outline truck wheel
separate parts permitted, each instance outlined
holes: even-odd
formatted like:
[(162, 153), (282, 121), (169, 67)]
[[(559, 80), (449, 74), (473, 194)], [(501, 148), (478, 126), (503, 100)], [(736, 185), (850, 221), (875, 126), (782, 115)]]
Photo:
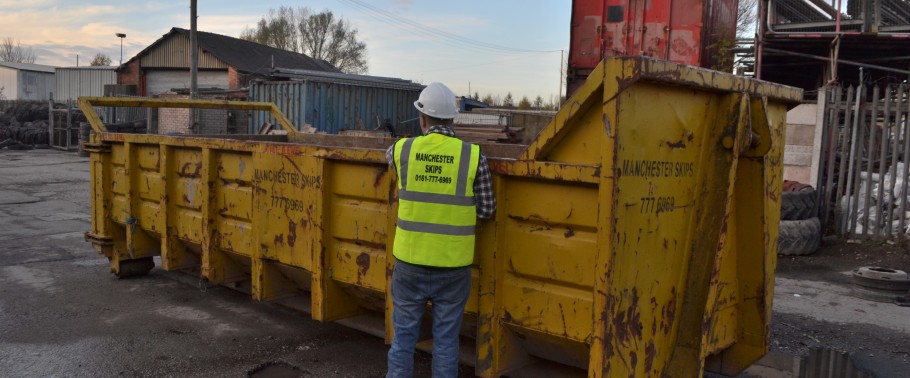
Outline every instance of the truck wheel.
[(798, 190), (782, 192), (781, 215), (781, 220), (804, 220), (817, 216), (817, 193), (815, 189), (809, 186), (805, 186)]
[(780, 221), (778, 244), (778, 253), (782, 255), (808, 255), (813, 253), (819, 248), (821, 240), (821, 225), (818, 217), (814, 217), (804, 220), (784, 220)]

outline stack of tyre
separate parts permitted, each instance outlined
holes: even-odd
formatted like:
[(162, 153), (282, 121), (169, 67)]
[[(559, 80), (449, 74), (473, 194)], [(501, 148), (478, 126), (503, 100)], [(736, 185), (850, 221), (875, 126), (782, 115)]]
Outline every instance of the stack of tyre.
[(806, 255), (814, 253), (820, 247), (821, 237), (821, 224), (818, 217), (818, 198), (816, 190), (809, 185), (793, 181), (784, 181), (782, 196), (781, 215), (778, 244), (778, 253), (782, 255)]

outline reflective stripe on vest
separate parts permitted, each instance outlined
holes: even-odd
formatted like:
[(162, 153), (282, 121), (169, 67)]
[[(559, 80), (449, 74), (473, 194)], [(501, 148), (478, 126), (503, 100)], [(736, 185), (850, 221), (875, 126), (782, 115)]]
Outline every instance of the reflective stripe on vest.
[(426, 136), (402, 140), (395, 144), (394, 157), (398, 170), (399, 212), (393, 251), (396, 258), (413, 264), (448, 267), (467, 266), (473, 261), (474, 239), (476, 220), (476, 203), (473, 191), (473, 185), (479, 160), (479, 147), (448, 136), (433, 133)]

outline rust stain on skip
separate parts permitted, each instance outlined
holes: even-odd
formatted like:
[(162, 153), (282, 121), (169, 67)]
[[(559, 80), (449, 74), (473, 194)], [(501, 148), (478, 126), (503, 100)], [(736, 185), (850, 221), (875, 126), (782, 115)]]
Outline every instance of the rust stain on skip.
[[(610, 319), (614, 336), (609, 342), (605, 342), (605, 354), (608, 359), (616, 353), (615, 349), (625, 349), (642, 338), (642, 331), (643, 327), (638, 307), (640, 298), (636, 288), (631, 288), (633, 289), (624, 291), (630, 295), (620, 295), (624, 298), (618, 298), (613, 295), (608, 295), (606, 310), (601, 316), (605, 317), (608, 313), (613, 315)], [(631, 369), (637, 365), (637, 355), (634, 351), (629, 353), (631, 365), (626, 365)], [(625, 305), (621, 302), (628, 297), (629, 303)]]
[(673, 149), (682, 148), (686, 148), (686, 143), (682, 140), (678, 140), (680, 141), (673, 142), (667, 141), (666, 144), (669, 148)]
[(562, 318), (563, 331), (563, 335), (564, 337), (568, 337), (568, 332), (567, 334), (568, 327), (568, 323), (567, 325), (565, 314), (562, 303), (558, 303), (558, 306), (560, 310), (561, 320)]
[(287, 241), (289, 246), (292, 247), (294, 246), (297, 238), (297, 225), (294, 221), (290, 220), (289, 221), (289, 228), (288, 232)]
[(371, 264), (369, 254), (365, 252), (361, 252), (356, 259), (356, 263), (358, 266), (358, 275), (361, 276), (366, 274), (369, 269)]
[(681, 148), (686, 148), (688, 143), (692, 142), (694, 139), (694, 134), (691, 132), (687, 132), (681, 139), (675, 142), (671, 142), (669, 141), (665, 142), (668, 147), (672, 149)]
[[(194, 164), (190, 162), (187, 162), (182, 165), (179, 172), (180, 176), (187, 177), (199, 177), (202, 166), (202, 162), (198, 162)], [(192, 173), (189, 173), (190, 169), (193, 169)]]
[(645, 351), (645, 371), (651, 372), (653, 368), (653, 363), (656, 356), (657, 352), (654, 341), (652, 340), (648, 342)]
[(660, 329), (665, 335), (669, 335), (672, 329), (675, 320), (677, 296), (676, 293), (676, 286), (670, 288), (670, 300), (666, 303), (661, 312), (663, 316), (662, 316)]
[(376, 168), (376, 173), (375, 175), (373, 184), (374, 188), (378, 188), (379, 187), (386, 172), (388, 172), (390, 168), (389, 166), (382, 166)]

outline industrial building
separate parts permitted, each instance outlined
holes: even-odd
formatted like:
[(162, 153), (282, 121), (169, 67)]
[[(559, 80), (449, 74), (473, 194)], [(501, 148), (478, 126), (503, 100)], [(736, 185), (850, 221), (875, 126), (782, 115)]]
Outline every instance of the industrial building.
[(0, 62), (0, 99), (9, 100), (47, 100), (52, 98), (55, 87), (55, 70), (53, 66), (25, 63)]
[[(332, 72), (340, 72), (337, 68), (322, 60), (312, 58), (306, 55), (279, 49), (232, 37), (200, 31), (197, 33), (198, 51), (198, 88), (237, 89), (246, 86), (251, 80), (268, 78), (272, 67), (279, 67)], [(136, 94), (142, 96), (152, 96), (171, 91), (173, 89), (190, 87), (191, 43), (189, 30), (174, 27), (166, 34), (119, 67), (117, 71), (118, 84), (135, 85)]]
[(112, 85), (117, 83), (115, 67), (105, 66), (81, 66), (77, 67), (59, 67), (55, 69), (56, 80), (55, 101), (60, 102), (75, 101), (81, 96), (104, 96), (104, 85)]
[(857, 85), (861, 82), (883, 84), (899, 84), (907, 78), (910, 59), (910, 3), (905, 0), (853, 0), (849, 1), (825, 0), (767, 0), (759, 2), (756, 78), (798, 87), (807, 91), (807, 99), (815, 99), (818, 88), (832, 84)]

